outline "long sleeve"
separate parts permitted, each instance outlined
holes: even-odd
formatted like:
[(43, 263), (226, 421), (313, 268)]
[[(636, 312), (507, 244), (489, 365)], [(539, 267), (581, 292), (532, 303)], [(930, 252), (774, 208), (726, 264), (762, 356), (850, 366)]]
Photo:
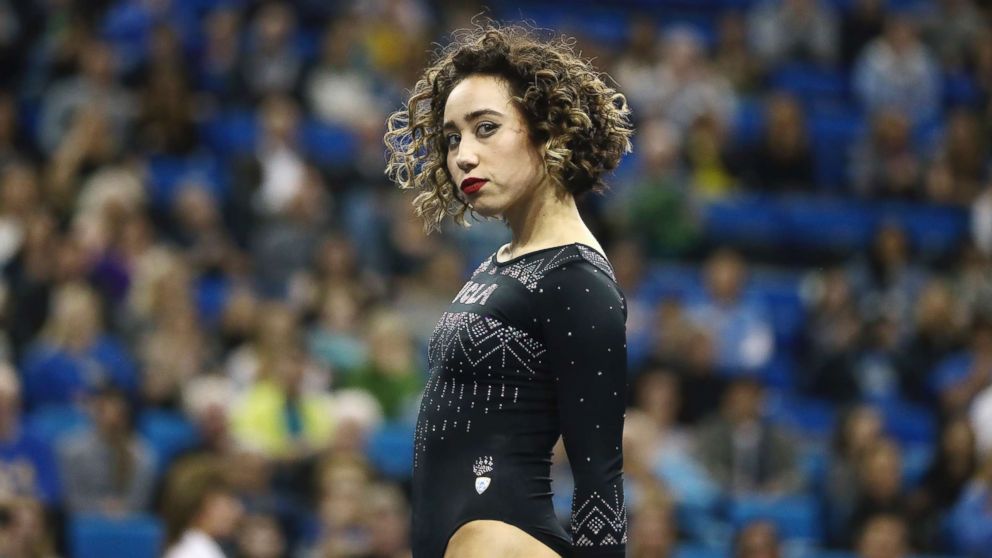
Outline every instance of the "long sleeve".
[(556, 378), (559, 419), (563, 440), (572, 469), (575, 485), (570, 529), (575, 557), (624, 557), (627, 535), (627, 524), (623, 490), (622, 434), (626, 401), (626, 306), (621, 292), (605, 272), (586, 262), (574, 262), (555, 270), (539, 282), (537, 309), (547, 349), (550, 369)]

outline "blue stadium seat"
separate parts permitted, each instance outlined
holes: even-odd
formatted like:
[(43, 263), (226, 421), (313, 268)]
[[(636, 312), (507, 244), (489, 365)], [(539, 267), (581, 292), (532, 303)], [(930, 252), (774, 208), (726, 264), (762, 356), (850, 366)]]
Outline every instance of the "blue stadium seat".
[(789, 64), (777, 70), (770, 78), (772, 88), (786, 91), (792, 94), (802, 103), (808, 107), (831, 106), (839, 106), (844, 104), (847, 100), (849, 89), (848, 79), (845, 73), (839, 69), (827, 68), (810, 64)]
[(214, 157), (207, 155), (189, 157), (158, 156), (149, 158), (148, 165), (149, 177), (148, 186), (152, 203), (155, 207), (166, 209), (170, 207), (181, 187), (188, 182), (194, 182), (209, 191), (219, 202), (224, 199), (227, 193), (227, 182), (224, 168)]
[(61, 438), (76, 431), (90, 427), (91, 423), (90, 417), (83, 411), (76, 407), (67, 405), (51, 405), (43, 407), (28, 414), (25, 418), (24, 424), (25, 430), (38, 439), (53, 446)]
[(733, 117), (732, 134), (732, 143), (740, 145), (753, 144), (759, 140), (765, 129), (765, 108), (763, 103), (760, 99), (752, 98), (741, 98)]
[(803, 434), (821, 437), (828, 436), (836, 423), (836, 411), (831, 405), (825, 402), (780, 392), (770, 394), (767, 400), (765, 412), (767, 417), (774, 422), (791, 428)]
[(847, 183), (848, 154), (850, 147), (865, 131), (867, 126), (863, 116), (852, 110), (817, 106), (808, 116), (808, 125), (811, 137), (814, 159), (814, 171), (817, 184), (822, 189), (837, 189)]
[(412, 473), (413, 457), (413, 430), (407, 425), (395, 424), (385, 424), (372, 434), (367, 445), (366, 452), (374, 468), (389, 478), (399, 480), (408, 479)]
[(943, 254), (955, 249), (969, 234), (969, 217), (967, 209), (958, 207), (892, 203), (881, 206), (879, 220), (895, 220), (905, 228), (913, 244), (915, 251), (922, 254)]
[(180, 453), (195, 446), (199, 440), (199, 436), (193, 424), (180, 413), (156, 410), (148, 410), (141, 414), (137, 423), (137, 428), (154, 451), (156, 460), (156, 469), (159, 474), (164, 473), (174, 457)]
[(877, 404), (877, 408), (882, 413), (885, 430), (888, 435), (902, 443), (911, 443), (934, 444), (937, 438), (937, 428), (936, 419), (931, 409), (900, 401), (884, 401)]
[(69, 525), (69, 547), (73, 558), (104, 558), (115, 556), (134, 558), (157, 558), (162, 553), (164, 537), (162, 524), (154, 517), (142, 515), (117, 519), (97, 516), (84, 516), (73, 518)]
[(223, 157), (248, 154), (254, 149), (260, 127), (253, 111), (240, 109), (217, 113), (203, 123), (200, 131), (203, 142), (215, 153)]
[(876, 218), (872, 205), (836, 200), (809, 200), (793, 200), (788, 206), (786, 212), (788, 216), (788, 239), (797, 246), (832, 250), (861, 248), (868, 245), (876, 228)]
[(970, 106), (974, 106), (981, 100), (981, 93), (974, 80), (971, 76), (966, 73), (948, 73), (943, 76), (943, 102), (945, 106), (955, 106), (959, 105)]
[(759, 196), (739, 196), (722, 199), (704, 206), (703, 211), (706, 235), (716, 242), (728, 241), (738, 246), (779, 246), (786, 237), (784, 227), (787, 221), (779, 210), (779, 206)]
[(221, 276), (202, 276), (195, 283), (195, 299), (199, 317), (209, 327), (214, 327), (219, 321), (227, 303), (230, 287), (228, 279)]
[(699, 270), (692, 266), (673, 264), (667, 262), (663, 265), (655, 265), (650, 268), (645, 277), (645, 283), (641, 290), (641, 294), (646, 302), (653, 305), (658, 303), (662, 300), (672, 298), (683, 299), (701, 294), (701, 282)]
[(320, 164), (334, 165), (343, 164), (353, 160), (358, 156), (359, 148), (359, 142), (354, 133), (346, 127), (327, 124), (315, 119), (311, 119), (304, 122), (301, 130), (303, 143), (303, 147), (307, 154)]
[(768, 520), (774, 523), (782, 539), (797, 539), (817, 543), (821, 538), (821, 529), (818, 504), (814, 498), (803, 496), (794, 496), (775, 498), (755, 496), (746, 496), (735, 499), (730, 505), (730, 519), (734, 526), (738, 528), (752, 521), (759, 520)]

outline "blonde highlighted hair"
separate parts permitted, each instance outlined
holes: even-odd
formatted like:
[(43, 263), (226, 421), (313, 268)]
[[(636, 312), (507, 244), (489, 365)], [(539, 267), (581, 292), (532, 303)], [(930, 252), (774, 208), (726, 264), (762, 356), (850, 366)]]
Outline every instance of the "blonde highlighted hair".
[(544, 166), (548, 176), (558, 185), (574, 196), (606, 189), (601, 175), (616, 168), (623, 154), (631, 150), (630, 112), (625, 97), (606, 83), (603, 76), (573, 50), (575, 40), (565, 37), (539, 38), (533, 30), (518, 26), (501, 26), (491, 23), (453, 33), (452, 43), (437, 53), (433, 64), (426, 69), (414, 87), (405, 107), (388, 116), (385, 138), (388, 156), (386, 174), (404, 190), (413, 190), (416, 194), (413, 203), (417, 216), (422, 219), (427, 233), (440, 229), (445, 216), (451, 215), (458, 226), (468, 226), (465, 215), (471, 208), (458, 197), (446, 165), (447, 148), (442, 130), (444, 108), (448, 97), (456, 85), (470, 75), (492, 75), (506, 80), (513, 100), (528, 125), (534, 145), (544, 145)]

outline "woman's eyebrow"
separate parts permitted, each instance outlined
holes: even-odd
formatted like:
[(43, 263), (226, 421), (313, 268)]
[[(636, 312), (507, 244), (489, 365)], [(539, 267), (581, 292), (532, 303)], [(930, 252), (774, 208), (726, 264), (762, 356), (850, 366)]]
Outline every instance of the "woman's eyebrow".
[[(501, 117), (506, 116), (502, 113), (492, 109), (481, 109), (468, 113), (464, 117), (464, 119), (467, 123), (482, 116), (489, 115), (493, 115)], [(457, 129), (457, 127), (452, 120), (448, 120), (443, 125), (442, 130)]]

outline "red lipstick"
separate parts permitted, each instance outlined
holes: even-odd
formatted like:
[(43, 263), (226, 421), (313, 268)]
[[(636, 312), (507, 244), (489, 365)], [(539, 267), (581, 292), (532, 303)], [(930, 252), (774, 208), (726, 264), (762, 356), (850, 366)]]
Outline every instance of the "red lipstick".
[(478, 178), (470, 177), (463, 180), (460, 187), (462, 191), (466, 194), (472, 194), (476, 192), (484, 186), (488, 181), (484, 179)]

